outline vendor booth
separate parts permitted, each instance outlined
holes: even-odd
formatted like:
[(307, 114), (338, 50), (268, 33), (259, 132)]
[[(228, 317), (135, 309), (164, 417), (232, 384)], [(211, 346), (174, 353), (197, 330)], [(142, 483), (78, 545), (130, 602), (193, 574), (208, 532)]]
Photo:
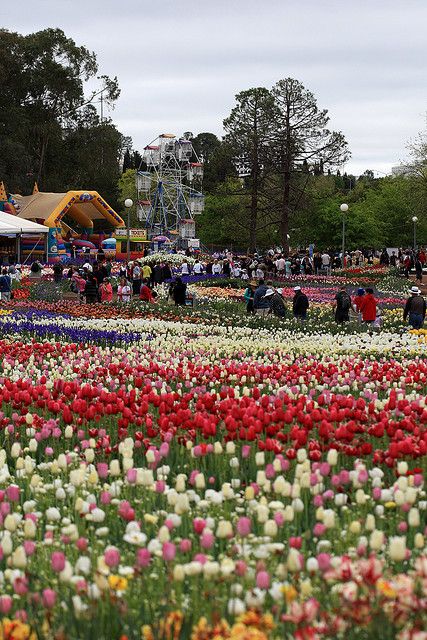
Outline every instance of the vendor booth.
[(46, 242), (49, 230), (46, 226), (0, 211), (0, 258), (2, 263), (20, 263), (23, 251), (29, 241), (35, 249), (36, 248), (45, 255), (46, 253)]
[[(147, 240), (147, 229), (129, 229), (130, 251), (130, 259), (134, 260), (143, 256), (144, 254), (144, 247), (151, 244), (151, 240)], [(113, 237), (116, 241), (116, 255), (117, 259), (122, 260), (127, 258), (127, 246), (128, 230), (125, 228), (117, 228), (114, 233)]]

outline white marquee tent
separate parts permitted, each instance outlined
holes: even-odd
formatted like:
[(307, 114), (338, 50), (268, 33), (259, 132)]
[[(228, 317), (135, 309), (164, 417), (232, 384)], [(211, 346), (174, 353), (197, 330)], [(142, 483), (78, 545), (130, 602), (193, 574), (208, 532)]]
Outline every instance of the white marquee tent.
[(49, 228), (45, 226), (4, 212), (0, 212), (0, 235), (9, 235), (34, 234), (38, 235), (42, 234), (46, 234), (49, 232)]
[(16, 237), (17, 241), (17, 251), (18, 261), (20, 261), (20, 237), (23, 235), (43, 235), (45, 239), (49, 232), (49, 228), (43, 225), (0, 211), (0, 236)]

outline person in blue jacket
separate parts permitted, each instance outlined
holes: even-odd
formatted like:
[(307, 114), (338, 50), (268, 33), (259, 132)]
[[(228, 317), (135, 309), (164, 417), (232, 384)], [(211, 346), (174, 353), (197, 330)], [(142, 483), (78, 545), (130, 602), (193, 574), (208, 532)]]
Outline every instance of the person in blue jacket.
[(254, 296), (254, 306), (255, 314), (260, 315), (268, 315), (270, 308), (270, 304), (268, 298), (265, 298), (266, 293), (268, 288), (265, 284), (263, 279), (260, 279), (258, 286), (255, 291)]
[(9, 301), (11, 298), (11, 278), (8, 272), (8, 268), (3, 268), (0, 278), (0, 296), (1, 300), (5, 301)]

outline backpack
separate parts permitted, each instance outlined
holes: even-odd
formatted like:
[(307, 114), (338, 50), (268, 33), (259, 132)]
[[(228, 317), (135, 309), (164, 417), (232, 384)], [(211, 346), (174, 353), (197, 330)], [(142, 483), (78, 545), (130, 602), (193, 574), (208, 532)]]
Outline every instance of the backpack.
[(343, 311), (347, 311), (350, 309), (351, 305), (351, 301), (350, 296), (346, 293), (344, 293), (340, 295), (341, 305), (341, 307)]

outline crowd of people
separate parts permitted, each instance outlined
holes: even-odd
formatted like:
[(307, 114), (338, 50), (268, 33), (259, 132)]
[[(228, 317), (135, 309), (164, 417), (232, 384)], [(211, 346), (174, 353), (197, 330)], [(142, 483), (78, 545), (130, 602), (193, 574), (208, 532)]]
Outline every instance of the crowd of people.
[[(149, 303), (156, 303), (157, 294), (157, 287), (166, 282), (168, 289), (168, 298), (177, 305), (186, 305), (187, 299), (187, 286), (180, 277), (173, 278), (171, 267), (167, 262), (150, 264), (136, 260), (120, 264), (118, 276), (117, 301), (124, 304), (129, 303), (133, 300), (138, 300)], [(63, 265), (58, 262), (53, 267), (54, 282), (60, 283), (66, 275), (70, 283), (70, 290), (79, 296), (80, 300), (90, 304), (112, 302), (114, 294), (111, 279), (112, 265), (110, 259), (102, 260), (98, 259), (92, 264), (89, 260), (79, 268), (71, 266), (65, 275)], [(188, 268), (187, 275), (191, 272)]]
[[(275, 288), (271, 280), (266, 281), (262, 279), (258, 281), (250, 281), (244, 293), (244, 298), (247, 313), (263, 316), (273, 315), (280, 318), (291, 317), (304, 322), (307, 318), (309, 307), (309, 299), (300, 286), (295, 286), (292, 301), (292, 310), (287, 310), (282, 288)], [(381, 328), (383, 322), (380, 306), (372, 288), (358, 288), (352, 298), (346, 287), (342, 287), (337, 293), (332, 304), (335, 322), (341, 324), (352, 321), (374, 328)], [(404, 322), (408, 321), (410, 326), (415, 329), (420, 329), (423, 325), (426, 314), (426, 303), (418, 286), (412, 286), (409, 292), (410, 296), (406, 302), (403, 314)]]
[[(296, 254), (288, 257), (282, 253), (271, 249), (262, 255), (257, 253), (236, 259), (231, 252), (216, 253), (202, 261), (197, 255), (192, 259), (183, 254), (179, 267), (172, 268), (166, 253), (164, 260), (143, 261), (137, 260), (120, 263), (116, 301), (126, 304), (135, 299), (149, 303), (156, 303), (159, 285), (164, 285), (168, 300), (177, 305), (187, 305), (191, 298), (185, 281), (191, 276), (213, 275), (240, 279), (247, 282), (244, 298), (247, 312), (263, 316), (271, 315), (281, 318), (292, 316), (300, 321), (306, 320), (309, 312), (309, 299), (299, 285), (295, 286), (291, 310), (287, 308), (282, 288), (273, 286), (273, 280), (304, 274), (330, 274), (332, 269), (341, 266), (341, 255), (330, 251), (315, 253)], [(88, 304), (113, 302), (114, 294), (111, 279), (113, 265), (110, 257), (98, 254), (93, 262), (89, 255), (82, 265), (66, 268), (60, 261), (53, 266), (54, 281), (58, 283), (68, 278), (71, 291)], [(368, 288), (350, 292), (343, 288), (337, 292), (333, 302), (333, 315), (338, 324), (353, 321), (380, 328), (382, 324), (381, 310), (373, 289)], [(380, 265), (399, 267), (406, 276), (415, 268), (416, 278), (421, 283), (423, 269), (427, 262), (426, 252), (422, 248), (416, 252), (411, 250), (354, 251), (345, 255), (346, 265), (361, 266), (373, 263), (375, 258)], [(411, 327), (418, 329), (423, 326), (426, 313), (426, 304), (419, 288), (413, 285), (403, 313), (403, 320), (408, 321)], [(0, 274), (0, 297), (7, 302), (13, 294), (13, 280), (21, 278), (21, 265), (2, 266)]]

